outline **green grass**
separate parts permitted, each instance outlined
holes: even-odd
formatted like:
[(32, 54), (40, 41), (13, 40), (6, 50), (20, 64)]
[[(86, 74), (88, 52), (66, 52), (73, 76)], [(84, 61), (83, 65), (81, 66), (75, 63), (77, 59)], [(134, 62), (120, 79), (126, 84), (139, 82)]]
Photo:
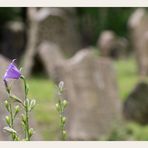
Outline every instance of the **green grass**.
[(37, 121), (38, 126), (41, 130), (44, 140), (53, 140), (57, 138), (56, 134), (58, 126), (57, 111), (56, 113), (55, 106), (55, 101), (56, 103), (55, 96), (56, 92), (54, 83), (53, 82), (41, 77), (34, 77), (28, 80), (28, 81), (30, 89), (29, 94), (30, 92), (30, 98), (35, 98), (37, 102), (37, 104), (34, 111), (35, 113), (35, 117)]
[(129, 93), (131, 91), (138, 81), (137, 67), (136, 62), (133, 57), (132, 58), (119, 60), (119, 61), (114, 62), (117, 74), (118, 85), (119, 89), (119, 94), (122, 100), (125, 100)]
[[(54, 83), (46, 78), (40, 77), (33, 77), (28, 80), (30, 88), (30, 96), (31, 98), (35, 98), (37, 101), (37, 105), (34, 111), (36, 120), (39, 127), (44, 138), (44, 140), (57, 140), (58, 130), (58, 115), (55, 109), (55, 103), (56, 101), (55, 96), (56, 92)], [(119, 95), (123, 103), (123, 101), (124, 101), (135, 86), (138, 81), (139, 78), (137, 72), (137, 68), (135, 60), (132, 56), (130, 58), (117, 61), (114, 61), (114, 65), (117, 72), (117, 80), (119, 88)], [(136, 123), (132, 122), (125, 122), (120, 128), (120, 126), (116, 128), (116, 130), (105, 140), (148, 140), (148, 126), (142, 126)]]

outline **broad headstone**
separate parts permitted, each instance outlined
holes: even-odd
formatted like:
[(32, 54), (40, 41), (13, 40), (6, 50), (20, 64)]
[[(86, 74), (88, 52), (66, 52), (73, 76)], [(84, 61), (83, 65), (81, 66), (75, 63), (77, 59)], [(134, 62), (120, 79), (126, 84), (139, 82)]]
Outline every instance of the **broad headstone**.
[[(0, 141), (5, 140), (12, 140), (8, 138), (10, 138), (10, 136), (2, 129), (6, 126), (5, 119), (6, 114), (7, 116), (7, 111), (4, 106), (4, 102), (7, 98), (8, 97), (5, 89), (4, 83), (2, 79), (3, 76), (7, 67), (10, 63), (12, 61), (10, 61), (1, 55), (0, 56), (0, 65), (1, 63), (0, 68), (0, 101), (1, 99), (0, 108)], [(21, 98), (21, 99), (24, 98), (24, 93), (23, 89), (22, 84), (20, 81), (16, 80), (14, 81), (9, 81), (9, 85), (11, 85), (12, 90), (13, 94), (14, 94)], [(33, 117), (31, 117), (31, 121), (30, 123), (32, 127), (36, 130), (36, 134), (33, 136), (32, 140), (40, 140), (42, 139), (40, 133), (36, 127), (37, 127), (37, 126)], [(20, 124), (21, 114), (21, 112), (17, 117), (15, 126), (21, 136), (22, 131), (21, 129), (22, 125)]]
[(65, 81), (65, 98), (68, 99), (69, 103), (66, 114), (67, 114), (67, 124), (66, 129), (67, 127), (68, 135), (70, 140), (96, 140), (102, 136), (110, 133), (113, 125), (117, 123), (120, 119), (121, 115), (121, 105), (119, 100), (116, 76), (112, 63), (109, 59), (105, 58), (100, 58), (95, 55), (92, 50), (80, 50), (75, 56), (70, 59), (64, 61), (58, 65), (57, 70), (59, 81)]
[(26, 76), (28, 76), (31, 74), (31, 70), (34, 64), (34, 58), (38, 51), (37, 52), (38, 46), (44, 42), (53, 42), (59, 46), (62, 51), (69, 55), (71, 55), (80, 48), (80, 35), (77, 29), (77, 26), (76, 13), (74, 8), (71, 9), (67, 8), (28, 8), (28, 22), (29, 27), (28, 34), (28, 41), (24, 58), (24, 67)]
[(148, 14), (146, 10), (147, 9), (141, 8), (137, 9), (136, 9), (134, 13), (131, 16), (128, 23), (130, 31), (130, 35), (132, 43), (133, 49), (135, 50), (137, 62), (138, 64), (139, 74), (142, 76), (147, 76), (148, 74)]
[(137, 122), (141, 124), (148, 124), (148, 117), (147, 119), (148, 115), (148, 84), (145, 82), (139, 82), (129, 95), (126, 100), (124, 104), (124, 115), (126, 119), (131, 120)]

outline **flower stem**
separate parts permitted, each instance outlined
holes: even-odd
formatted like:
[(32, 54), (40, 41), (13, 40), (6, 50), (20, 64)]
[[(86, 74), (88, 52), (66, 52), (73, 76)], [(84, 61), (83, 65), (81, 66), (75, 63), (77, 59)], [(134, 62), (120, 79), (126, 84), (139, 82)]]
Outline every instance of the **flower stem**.
[(30, 141), (29, 128), (29, 118), (28, 107), (26, 106), (25, 114), (26, 116), (26, 140), (29, 141)]
[(62, 94), (63, 92), (64, 82), (60, 82), (59, 85), (58, 89), (58, 93), (59, 99), (57, 105), (56, 103), (56, 108), (59, 114), (60, 120), (60, 131), (61, 135), (60, 133), (61, 137), (61, 140), (64, 141), (66, 140), (67, 136), (66, 130), (65, 129), (66, 117), (64, 115), (64, 111), (67, 105), (67, 101), (65, 100), (63, 100)]
[[(9, 107), (10, 118), (10, 122), (9, 127), (13, 129), (14, 127), (14, 116), (12, 106), (12, 102), (10, 97), (11, 95), (11, 90), (8, 85), (6, 80), (4, 80), (5, 85), (7, 93), (8, 93), (8, 97)], [(12, 140), (15, 141), (16, 139), (16, 134), (12, 133), (11, 132), (12, 138)]]
[(28, 97), (28, 85), (27, 84), (24, 76), (21, 76), (22, 81), (23, 80), (25, 92), (25, 108), (24, 106), (25, 110), (25, 139), (28, 141), (30, 141), (29, 128), (29, 112), (28, 111), (29, 105), (27, 95)]

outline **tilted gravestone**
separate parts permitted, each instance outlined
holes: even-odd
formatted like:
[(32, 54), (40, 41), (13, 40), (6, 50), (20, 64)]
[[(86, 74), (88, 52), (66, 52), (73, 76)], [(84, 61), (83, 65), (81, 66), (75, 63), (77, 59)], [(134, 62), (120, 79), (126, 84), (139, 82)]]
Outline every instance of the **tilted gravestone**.
[(129, 95), (126, 100), (124, 104), (124, 115), (126, 119), (135, 121), (141, 124), (148, 124), (148, 117), (147, 119), (148, 115), (148, 84), (145, 82), (139, 82)]
[[(6, 70), (8, 65), (9, 65), (11, 61), (10, 61), (4, 57), (0, 55), (0, 141), (5, 140), (11, 140), (9, 135), (2, 129), (6, 126), (7, 126), (5, 122), (5, 116), (9, 114), (8, 113), (4, 106), (4, 102), (7, 98), (8, 97), (7, 93), (5, 89), (4, 83), (2, 79), (3, 76)], [(20, 98), (23, 99), (24, 97), (24, 93), (23, 89), (22, 84), (19, 80), (13, 80), (11, 81), (10, 79), (9, 84), (11, 86), (13, 94), (14, 94)], [(38, 133), (40, 133), (36, 127), (37, 127), (37, 126), (34, 119), (31, 114), (31, 118), (30, 122), (31, 126), (32, 127), (34, 128), (36, 132), (32, 138), (32, 140), (41, 140), (41, 135)], [(17, 117), (16, 120), (15, 127), (20, 135), (22, 135), (22, 132), (21, 128), (22, 126), (20, 122), (22, 110)]]
[(130, 35), (132, 43), (133, 49), (135, 50), (137, 62), (138, 64), (139, 74), (142, 76), (147, 76), (148, 74), (148, 14), (146, 9), (142, 8), (139, 8), (135, 10), (135, 11), (131, 16), (128, 23), (130, 31)]
[(34, 58), (37, 53), (38, 53), (38, 46), (44, 42), (52, 42), (58, 45), (59, 46), (61, 50), (69, 55), (71, 55), (81, 47), (80, 42), (80, 35), (77, 29), (77, 24), (75, 8), (70, 9), (68, 8), (28, 8), (27, 11), (29, 30), (28, 28), (27, 42), (28, 40), (26, 50), (24, 56), (24, 67), (25, 71), (24, 71), (26, 76), (30, 76), (32, 68), (35, 63), (34, 62)]
[(118, 90), (116, 80), (116, 75), (112, 63), (109, 59), (105, 58), (100, 58), (95, 55), (92, 50), (80, 50), (75, 56), (70, 59), (66, 60), (59, 64), (57, 68), (58, 80), (60, 81), (64, 81), (65, 85), (65, 98), (69, 101), (68, 107), (66, 111), (67, 120), (67, 124), (66, 129), (67, 127), (68, 135), (70, 140), (96, 140), (102, 136), (109, 134), (113, 126), (120, 120), (121, 114), (121, 107), (118, 95)]

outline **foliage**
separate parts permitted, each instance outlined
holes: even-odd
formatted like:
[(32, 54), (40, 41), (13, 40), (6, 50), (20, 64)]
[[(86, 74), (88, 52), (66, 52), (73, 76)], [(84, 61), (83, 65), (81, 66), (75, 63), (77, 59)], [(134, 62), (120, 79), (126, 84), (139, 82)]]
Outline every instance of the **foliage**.
[(88, 7), (90, 8), (77, 8), (79, 24), (80, 31), (85, 41), (85, 42), (89, 42), (85, 45), (95, 45), (99, 35), (102, 31), (107, 30), (111, 30), (115, 31), (116, 34), (120, 36), (128, 37), (128, 31), (127, 24), (129, 17), (134, 10), (134, 8), (110, 8), (106, 7), (102, 8), (94, 8)]
[(21, 8), (7, 7), (3, 8), (2, 6), (0, 9), (0, 18), (1, 24), (3, 24), (8, 21), (20, 19), (21, 17)]

